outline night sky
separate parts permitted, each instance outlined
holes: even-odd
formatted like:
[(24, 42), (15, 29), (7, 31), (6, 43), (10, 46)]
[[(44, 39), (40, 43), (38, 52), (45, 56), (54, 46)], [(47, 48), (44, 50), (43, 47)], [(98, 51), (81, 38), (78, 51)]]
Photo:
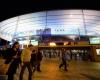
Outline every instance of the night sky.
[(96, 10), (100, 10), (100, 5), (98, 1), (100, 0), (0, 0), (0, 21), (2, 21), (6, 19), (20, 15), (22, 15), (28, 13), (40, 11), (51, 10), (66, 9), (89, 9)]

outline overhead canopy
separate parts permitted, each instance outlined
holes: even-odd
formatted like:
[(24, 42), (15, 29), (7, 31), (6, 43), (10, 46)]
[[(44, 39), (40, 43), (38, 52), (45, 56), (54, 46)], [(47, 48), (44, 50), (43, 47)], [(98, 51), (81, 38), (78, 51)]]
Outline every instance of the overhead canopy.
[[(19, 16), (5, 20), (5, 21), (0, 22), (0, 37), (6, 40), (10, 41), (14, 38), (23, 37), (25, 36), (40, 35), (42, 31), (42, 34), (46, 34), (57, 35), (81, 35), (96, 36), (100, 36), (100, 11), (90, 10), (54, 10), (52, 11), (48, 11), (32, 13), (24, 15)], [(44, 29), (47, 30), (47, 33), (46, 31), (43, 33)]]

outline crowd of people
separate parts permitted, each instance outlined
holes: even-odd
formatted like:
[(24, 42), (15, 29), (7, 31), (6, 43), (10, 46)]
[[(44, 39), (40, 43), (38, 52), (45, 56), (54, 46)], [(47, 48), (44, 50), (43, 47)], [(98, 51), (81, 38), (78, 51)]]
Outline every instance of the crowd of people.
[(29, 72), (29, 76), (28, 80), (32, 80), (32, 72), (36, 71), (37, 70), (39, 72), (41, 72), (40, 65), (42, 58), (42, 53), (37, 49), (39, 48), (32, 46), (34, 45), (29, 44), (31, 45), (27, 45), (29, 46), (27, 47), (22, 50), (20, 48), (20, 44), (17, 42), (15, 42), (12, 46), (11, 48), (7, 48), (0, 53), (4, 54), (2, 55), (5, 60), (5, 64), (9, 64), (9, 67), (7, 73), (6, 71), (6, 75), (8, 75), (8, 79), (6, 80), (14, 80), (14, 76), (16, 73), (18, 67), (21, 67), (20, 73), (19, 80), (23, 80), (23, 75), (26, 68), (27, 68)]
[[(32, 73), (36, 71), (41, 72), (40, 66), (42, 59), (43, 56), (41, 50), (38, 49), (38, 47), (35, 47), (32, 45), (31, 44), (26, 47), (22, 50), (20, 48), (20, 44), (17, 42), (15, 42), (12, 46), (12, 47), (7, 49), (3, 51), (3, 54), (6, 54), (2, 57), (5, 59), (5, 64), (9, 64), (10, 65), (6, 74), (8, 75), (8, 80), (14, 80), (14, 76), (16, 73), (17, 68), (20, 67), (21, 67), (19, 78), (19, 80), (23, 80), (23, 75), (26, 68), (28, 69), (29, 75), (28, 80), (32, 80)], [(63, 67), (64, 65), (64, 70), (67, 71), (68, 71), (68, 62), (70, 59), (70, 57), (68, 53), (66, 55), (66, 50), (62, 48), (62, 52), (61, 59), (62, 60), (60, 66), (59, 64), (59, 68)]]

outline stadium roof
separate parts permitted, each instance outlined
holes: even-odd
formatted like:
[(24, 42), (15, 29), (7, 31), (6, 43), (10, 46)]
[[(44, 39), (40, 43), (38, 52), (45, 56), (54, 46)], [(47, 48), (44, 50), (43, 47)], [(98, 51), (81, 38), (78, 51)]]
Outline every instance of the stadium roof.
[[(85, 35), (92, 36), (100, 36), (100, 11), (92, 10), (52, 10), (54, 11), (50, 10), (52, 11), (48, 11), (38, 12), (32, 13), (18, 16), (5, 20), (0, 23), (0, 37), (7, 40), (11, 41), (14, 38), (24, 37), (26, 36), (39, 35), (37, 34), (41, 35), (42, 34), (41, 31), (45, 30), (45, 29), (49, 30), (44, 34), (57, 35), (83, 35), (87, 36)], [(41, 32), (39, 34), (38, 30), (39, 31)]]

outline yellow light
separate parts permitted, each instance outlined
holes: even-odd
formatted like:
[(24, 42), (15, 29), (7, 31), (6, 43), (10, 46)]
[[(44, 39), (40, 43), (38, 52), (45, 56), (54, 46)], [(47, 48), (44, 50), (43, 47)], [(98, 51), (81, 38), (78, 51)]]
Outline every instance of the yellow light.
[(55, 46), (57, 45), (53, 42), (50, 42), (49, 45), (51, 46)]
[(68, 42), (64, 42), (64, 45), (68, 45)]

